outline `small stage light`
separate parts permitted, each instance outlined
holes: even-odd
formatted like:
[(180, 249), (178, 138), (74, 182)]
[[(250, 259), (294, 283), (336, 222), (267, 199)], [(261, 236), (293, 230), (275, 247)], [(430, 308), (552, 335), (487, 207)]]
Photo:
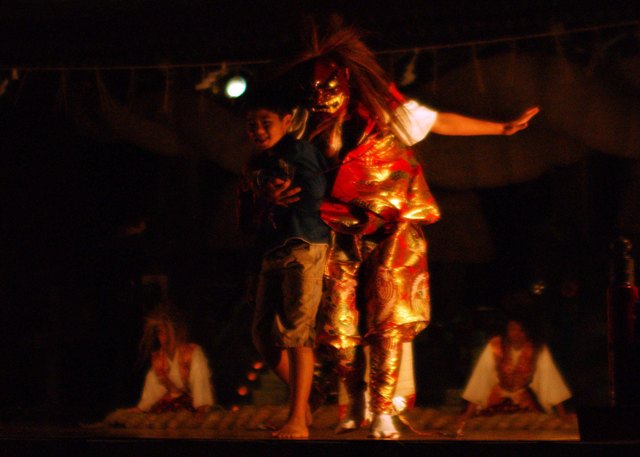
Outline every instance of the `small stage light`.
[(249, 389), (245, 386), (240, 386), (237, 390), (238, 395), (242, 396), (246, 396), (249, 392)]
[(242, 68), (237, 68), (229, 69), (226, 65), (222, 65), (220, 69), (207, 73), (198, 84), (195, 85), (195, 89), (199, 91), (209, 91), (215, 96), (223, 98), (228, 104), (232, 104), (246, 93), (253, 81), (253, 75), (248, 71)]
[(247, 88), (247, 81), (243, 76), (237, 75), (230, 78), (226, 83), (224, 93), (229, 98), (237, 98), (243, 95)]

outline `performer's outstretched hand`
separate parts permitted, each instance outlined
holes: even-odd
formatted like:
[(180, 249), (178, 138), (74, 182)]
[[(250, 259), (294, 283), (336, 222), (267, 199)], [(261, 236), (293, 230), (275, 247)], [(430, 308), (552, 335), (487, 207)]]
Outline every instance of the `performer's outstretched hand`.
[(465, 136), (486, 135), (512, 135), (526, 128), (530, 120), (534, 116), (540, 111), (540, 107), (531, 107), (524, 111), (520, 116), (513, 120), (505, 122), (499, 122), (480, 119), (466, 116), (455, 113), (443, 112), (438, 113), (431, 130), (434, 133), (445, 135)]
[(528, 127), (529, 120), (534, 116), (540, 111), (540, 107), (533, 107), (526, 110), (517, 118), (504, 124), (503, 131), (503, 135), (511, 135), (515, 133)]

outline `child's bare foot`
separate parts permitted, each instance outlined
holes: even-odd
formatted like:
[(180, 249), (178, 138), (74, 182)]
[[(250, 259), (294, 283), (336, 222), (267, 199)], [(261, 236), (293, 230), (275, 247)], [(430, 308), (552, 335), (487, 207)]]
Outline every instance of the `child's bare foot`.
[(285, 423), (281, 429), (271, 434), (274, 438), (283, 439), (307, 439), (309, 436), (309, 431), (307, 425), (295, 420), (291, 419)]

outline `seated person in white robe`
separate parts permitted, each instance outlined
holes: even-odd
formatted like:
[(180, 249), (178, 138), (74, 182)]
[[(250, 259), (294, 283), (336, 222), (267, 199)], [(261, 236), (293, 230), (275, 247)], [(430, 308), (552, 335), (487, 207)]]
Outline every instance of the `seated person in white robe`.
[(203, 350), (199, 345), (187, 342), (186, 327), (174, 317), (163, 311), (150, 313), (146, 318), (145, 329), (141, 345), (144, 354), (151, 356), (151, 367), (146, 377), (141, 398), (137, 406), (140, 411), (159, 413), (186, 409), (195, 412), (208, 412), (214, 404), (214, 395), (208, 362)]
[(509, 319), (504, 334), (491, 339), (481, 354), (461, 397), (468, 402), (467, 408), (459, 420), (461, 425), (470, 417), (477, 413), (490, 414), (502, 412), (533, 411), (544, 411), (552, 414), (554, 407), (560, 416), (567, 416), (563, 403), (569, 399), (572, 395), (555, 364), (547, 345), (535, 343), (522, 320), (518, 319)]

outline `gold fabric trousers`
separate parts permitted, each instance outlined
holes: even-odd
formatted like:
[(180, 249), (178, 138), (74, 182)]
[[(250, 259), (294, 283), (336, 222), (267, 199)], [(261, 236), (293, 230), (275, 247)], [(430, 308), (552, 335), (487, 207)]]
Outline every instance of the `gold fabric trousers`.
[(332, 189), (331, 198), (320, 206), (323, 220), (333, 229), (325, 272), (324, 291), (317, 322), (318, 341), (334, 348), (339, 366), (339, 374), (352, 398), (363, 389), (360, 374), (363, 365), (357, 359), (358, 352), (352, 348), (364, 344), (371, 345), (370, 369), (371, 409), (373, 413), (392, 413), (392, 400), (398, 376), (403, 342), (412, 340), (414, 336), (427, 326), (430, 319), (429, 282), (427, 267), (427, 244), (421, 226), (439, 220), (440, 213), (426, 182), (420, 165), (411, 151), (399, 144), (393, 135), (374, 132), (343, 158)]
[(371, 345), (371, 364), (370, 368), (371, 408), (373, 412), (391, 412), (393, 396), (397, 380), (402, 352), (402, 342), (410, 340), (428, 325), (430, 315), (426, 247), (426, 242), (419, 224), (403, 221), (398, 223), (395, 230), (387, 235), (358, 236), (332, 233), (326, 269), (323, 300), (318, 317), (318, 342), (332, 346), (337, 354), (334, 358), (339, 362), (338, 373), (351, 397), (363, 390), (362, 381), (363, 363), (356, 358), (357, 354), (354, 348), (364, 343)]

